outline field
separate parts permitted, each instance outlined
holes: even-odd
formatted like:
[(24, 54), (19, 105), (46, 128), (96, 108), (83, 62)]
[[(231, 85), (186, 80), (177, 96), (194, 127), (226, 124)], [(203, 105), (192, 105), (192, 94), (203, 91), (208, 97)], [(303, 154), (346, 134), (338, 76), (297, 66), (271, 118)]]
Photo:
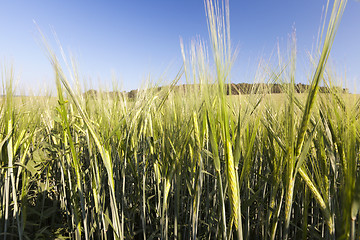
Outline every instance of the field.
[[(282, 85), (282, 94), (257, 93), (256, 89), (249, 95), (227, 96), (225, 88), (233, 60), (231, 51), (228, 22), (228, 9), (218, 10), (211, 1), (205, 1), (212, 47), (213, 60), (209, 61), (203, 42), (195, 43), (187, 53), (182, 45), (184, 66), (172, 83), (158, 90), (152, 85), (129, 100), (126, 94), (86, 96), (81, 90), (72, 86), (52, 50), (45, 42), (56, 77), (57, 97), (14, 97), (12, 73), (3, 77), (3, 95), (0, 106), (0, 238), (7, 239), (249, 239), (358, 239), (360, 235), (358, 216), (360, 205), (360, 95), (343, 93), (336, 85), (337, 80), (326, 64), (335, 35), (346, 1), (335, 1), (319, 55), (313, 57), (309, 91), (298, 95), (294, 89), (295, 79), (296, 45), (293, 44), (289, 59), (263, 78)], [(185, 77), (189, 84), (183, 92), (173, 91), (180, 77)], [(318, 93), (321, 85), (327, 86), (330, 93)], [(78, 73), (74, 70), (71, 77), (79, 82)]]

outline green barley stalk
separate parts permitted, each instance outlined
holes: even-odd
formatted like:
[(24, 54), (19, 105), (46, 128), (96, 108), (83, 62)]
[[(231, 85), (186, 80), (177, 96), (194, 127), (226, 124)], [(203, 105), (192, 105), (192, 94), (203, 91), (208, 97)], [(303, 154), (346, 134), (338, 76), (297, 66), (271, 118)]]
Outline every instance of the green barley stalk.
[[(7, 167), (5, 171), (4, 176), (5, 181), (4, 186), (5, 211), (4, 218), (4, 240), (8, 239), (7, 238), (7, 232), (10, 218), (9, 214), (11, 191), (13, 195), (12, 197), (15, 204), (14, 214), (18, 214), (17, 211), (17, 202), (16, 193), (14, 187), (13, 158), (13, 140), (14, 128), (13, 130), (14, 118), (13, 93), (13, 89), (12, 85), (13, 81), (13, 72), (11, 71), (9, 78), (5, 80), (6, 82), (6, 107), (4, 119), (5, 135), (10, 137), (6, 140), (5, 147), (5, 154), (3, 154), (7, 157), (3, 160)], [(21, 238), (22, 235), (18, 236)]]
[(308, 94), (305, 107), (300, 126), (298, 134), (296, 146), (295, 151), (295, 156), (299, 156), (304, 140), (306, 131), (308, 126), (311, 114), (312, 109), (315, 101), (316, 96), (319, 90), (319, 85), (324, 73), (326, 64), (329, 57), (333, 42), (338, 28), (340, 23), (341, 18), (346, 6), (347, 0), (335, 0), (333, 6), (329, 22), (327, 31), (322, 49), (320, 58), (315, 71), (313, 78), (311, 82), (309, 94)]
[[(60, 108), (59, 109), (59, 113), (63, 121), (62, 121), (64, 132), (64, 143), (66, 148), (68, 143), (70, 145), (71, 157), (69, 161), (74, 169), (75, 173), (76, 181), (76, 191), (80, 199), (81, 210), (84, 230), (85, 235), (85, 239), (89, 239), (88, 232), (88, 228), (86, 220), (86, 215), (84, 194), (84, 188), (80, 171), (80, 163), (76, 152), (72, 134), (71, 135), (70, 127), (67, 110), (65, 106), (65, 101), (63, 95), (63, 91), (61, 87), (61, 83), (58, 74), (56, 78), (56, 83)], [(81, 237), (81, 226), (80, 228), (81, 221), (79, 221), (79, 215), (74, 219), (78, 222), (75, 223), (76, 227), (76, 233), (77, 233), (76, 237), (80, 239)]]
[[(310, 90), (307, 97), (306, 103), (297, 136), (297, 140), (295, 145), (294, 158), (300, 163), (300, 155), (303, 151), (303, 147), (305, 136), (311, 116), (311, 112), (319, 89), (319, 84), (323, 76), (325, 68), (339, 23), (345, 7), (346, 5), (346, 0), (339, 1), (335, 0), (329, 22), (328, 29), (325, 39), (319, 62), (318, 62), (316, 70), (311, 83)], [(288, 238), (293, 192), (294, 185), (297, 172), (292, 167), (291, 160), (288, 166), (288, 188), (285, 200), (285, 216), (284, 235), (284, 239)], [(311, 186), (304, 171), (301, 167), (302, 164), (297, 164), (299, 172), (307, 184), (317, 200), (323, 199), (322, 198), (317, 191), (314, 191), (313, 184)], [(329, 225), (333, 224), (329, 218), (327, 210), (325, 216)], [(334, 236), (334, 231), (333, 226), (329, 226), (330, 235)], [(291, 154), (289, 159), (292, 159)], [(325, 205), (321, 208), (324, 209)]]
[(123, 233), (121, 228), (121, 224), (120, 220), (118, 207), (116, 199), (114, 180), (113, 173), (113, 168), (111, 159), (109, 151), (105, 147), (101, 142), (94, 130), (92, 124), (87, 116), (83, 110), (80, 104), (65, 75), (62, 70), (60, 65), (55, 55), (47, 43), (43, 34), (44, 45), (45, 45), (49, 55), (50, 60), (59, 79), (65, 88), (67, 92), (70, 96), (73, 102), (85, 124), (92, 137), (99, 152), (102, 158), (103, 163), (107, 172), (108, 181), (110, 192), (110, 201), (112, 221), (112, 225), (114, 229), (115, 234), (114, 238), (118, 238), (123, 239)]
[(229, 187), (229, 192), (228, 192), (231, 208), (231, 216), (237, 232), (238, 239), (242, 239), (243, 235), (242, 231), (239, 182), (235, 168), (232, 146), (232, 142), (230, 138), (230, 133), (228, 113), (225, 95), (225, 84), (227, 81), (230, 73), (232, 62), (230, 40), (229, 6), (228, 0), (225, 5), (226, 15), (223, 8), (222, 12), (217, 1), (215, 1), (214, 5), (212, 1), (206, 0), (205, 3), (210, 37), (216, 69), (217, 84), (219, 85), (221, 117), (222, 132), (224, 142), (227, 176)]
[(285, 185), (286, 189), (285, 194), (285, 214), (284, 231), (283, 235), (284, 239), (287, 239), (289, 234), (289, 230), (292, 208), (293, 199), (294, 193), (294, 189), (296, 177), (295, 170), (295, 157), (294, 153), (295, 137), (295, 114), (294, 110), (295, 104), (295, 91), (294, 87), (295, 83), (296, 51), (296, 39), (294, 33), (293, 38), (293, 45), (291, 53), (291, 57), (290, 82), (288, 93), (289, 97), (286, 115), (287, 116), (286, 121), (286, 140), (287, 144), (286, 146), (287, 150), (286, 161), (287, 159), (286, 168), (286, 174)]

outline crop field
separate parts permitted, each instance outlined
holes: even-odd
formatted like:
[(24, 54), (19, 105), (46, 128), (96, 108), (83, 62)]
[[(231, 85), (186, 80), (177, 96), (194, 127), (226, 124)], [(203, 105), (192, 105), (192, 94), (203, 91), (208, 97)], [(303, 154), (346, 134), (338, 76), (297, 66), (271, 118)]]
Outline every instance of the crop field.
[[(337, 79), (326, 64), (339, 22), (347, 1), (335, 1), (323, 34), (323, 41), (317, 55), (312, 57), (312, 74), (309, 79), (310, 87), (305, 93), (296, 93), (295, 82), (296, 44), (292, 45), (289, 59), (258, 80), (281, 84), (282, 94), (267, 94), (263, 88), (260, 94), (256, 88), (252, 94), (232, 96), (226, 94), (225, 84), (231, 81), (229, 76), (232, 62), (227, 8), (222, 9), (211, 1), (205, 1), (211, 42), (213, 59), (207, 59), (206, 47), (200, 42), (194, 43), (188, 53), (182, 45), (184, 67), (170, 84), (157, 91), (155, 86), (149, 86), (131, 99), (124, 93), (111, 96), (100, 91), (97, 95), (89, 96), (70, 83), (70, 78), (80, 82), (74, 69), (70, 76), (66, 75), (52, 50), (44, 40), (54, 72), (58, 96), (30, 97), (14, 96), (12, 73), (3, 75), (2, 96), (0, 103), (0, 239), (360, 239), (360, 226), (358, 216), (360, 205), (360, 95), (342, 92), (336, 85)], [(173, 91), (181, 76), (189, 83), (184, 92)], [(327, 86), (329, 93), (319, 93), (319, 86)]]

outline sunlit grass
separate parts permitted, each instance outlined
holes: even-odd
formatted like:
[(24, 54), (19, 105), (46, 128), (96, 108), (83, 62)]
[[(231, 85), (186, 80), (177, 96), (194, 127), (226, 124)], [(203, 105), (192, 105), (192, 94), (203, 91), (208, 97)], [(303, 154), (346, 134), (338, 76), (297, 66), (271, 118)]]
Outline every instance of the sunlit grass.
[[(101, 90), (97, 96), (86, 96), (72, 87), (70, 79), (79, 83), (78, 72), (71, 68), (69, 77), (44, 39), (54, 71), (57, 89), (57, 96), (30, 97), (14, 97), (12, 71), (3, 75), (4, 96), (0, 100), (0, 238), (8, 239), (206, 239), (357, 239), (360, 235), (358, 216), (360, 201), (359, 159), (360, 155), (360, 95), (343, 93), (337, 88), (329, 88), (329, 93), (318, 93), (320, 85), (334, 86), (338, 80), (328, 73), (324, 83), (323, 72), (331, 72), (326, 63), (346, 1), (335, 1), (329, 24), (318, 58), (311, 59), (313, 74), (310, 80), (311, 87), (307, 92), (299, 94), (294, 89), (296, 65), (296, 48), (295, 35), (288, 62), (281, 64), (265, 77), (271, 83), (281, 83), (283, 94), (267, 94), (254, 90), (252, 94), (230, 96), (226, 95), (226, 84), (231, 81), (230, 74), (234, 56), (230, 41), (228, 6), (217, 2), (205, 1), (213, 60), (208, 59), (210, 55), (203, 42), (193, 43), (189, 50), (182, 44), (184, 67), (169, 85), (159, 89), (151, 85), (131, 99), (124, 93), (111, 96)], [(174, 87), (183, 75), (189, 84), (184, 91), (176, 91)]]

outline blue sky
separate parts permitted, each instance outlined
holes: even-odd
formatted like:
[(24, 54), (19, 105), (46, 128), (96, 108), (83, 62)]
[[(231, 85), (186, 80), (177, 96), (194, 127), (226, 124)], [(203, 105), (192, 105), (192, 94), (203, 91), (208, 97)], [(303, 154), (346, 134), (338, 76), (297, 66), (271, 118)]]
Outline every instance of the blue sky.
[[(198, 36), (208, 43), (208, 35), (203, 0), (177, 0), (91, 1), (39, 0), (35, 1), (1, 0), (0, 11), (0, 65), (7, 67), (13, 66), (18, 80), (18, 88), (36, 90), (54, 86), (53, 73), (36, 26), (33, 19), (48, 38), (55, 49), (57, 48), (52, 32), (55, 31), (67, 55), (72, 54), (77, 61), (81, 78), (92, 83), (95, 88), (99, 84), (110, 88), (113, 74), (125, 90), (137, 89), (143, 80), (150, 75), (154, 82), (163, 75), (166, 81), (172, 80), (182, 63), (179, 39), (183, 38), (185, 46), (190, 46), (190, 41)], [(323, 7), (327, 4), (325, 0), (270, 0), (236, 1), (230, 0), (231, 36), (233, 46), (238, 48), (238, 56), (233, 71), (233, 82), (252, 82), (255, 67), (261, 58), (268, 59), (276, 48), (278, 41), (282, 50), (286, 51), (289, 37), (295, 26), (297, 38), (299, 66), (297, 71), (306, 73), (306, 52), (311, 50), (316, 41)], [(332, 53), (332, 59), (340, 75), (346, 72), (348, 83), (351, 89), (355, 83), (360, 84), (360, 1), (349, 0), (335, 41)], [(307, 81), (299, 77), (298, 82)]]

